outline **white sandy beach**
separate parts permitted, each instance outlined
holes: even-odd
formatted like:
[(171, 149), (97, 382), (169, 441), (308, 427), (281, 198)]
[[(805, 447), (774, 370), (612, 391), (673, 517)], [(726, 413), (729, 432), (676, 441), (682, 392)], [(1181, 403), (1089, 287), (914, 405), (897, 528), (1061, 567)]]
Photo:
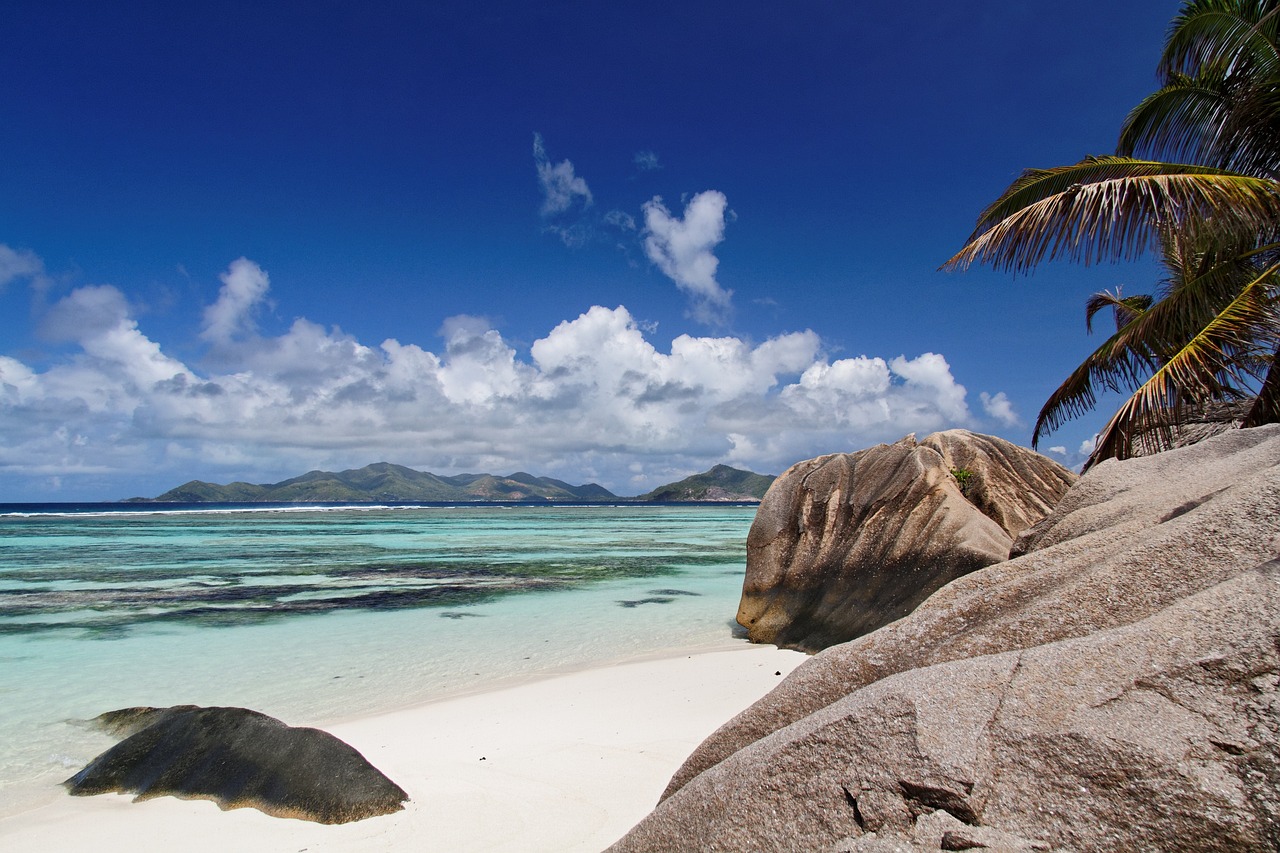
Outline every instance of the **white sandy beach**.
[(806, 658), (802, 653), (744, 644), (740, 649), (692, 654), (597, 668), (325, 727), (350, 744), (411, 795), (403, 812), (340, 826), (274, 818), (248, 808), (224, 812), (209, 800), (184, 801), (166, 797), (135, 804), (129, 796), (57, 797), (44, 806), (0, 821), (0, 847), (9, 851), (228, 851), (370, 851), (389, 850), (508, 851), (598, 851), (608, 846), (648, 813), (676, 769), (703, 738), (768, 691)]

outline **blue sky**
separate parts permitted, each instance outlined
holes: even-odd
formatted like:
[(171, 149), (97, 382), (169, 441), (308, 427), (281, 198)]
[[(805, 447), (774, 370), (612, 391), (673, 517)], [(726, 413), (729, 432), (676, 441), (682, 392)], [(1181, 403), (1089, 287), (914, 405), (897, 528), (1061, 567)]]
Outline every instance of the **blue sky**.
[[(1159, 274), (1153, 262), (1088, 269), (1056, 262), (1030, 276), (937, 270), (962, 245), (979, 211), (1021, 171), (1111, 152), (1124, 113), (1155, 86), (1154, 67), (1177, 2), (789, 3), (412, 2), (116, 3), (9, 0), (0, 21), (0, 501), (109, 499), (155, 494), (190, 478), (270, 482), (317, 468), (336, 470), (386, 460), (441, 473), (526, 470), (633, 494), (721, 462), (773, 473), (800, 459), (959, 425), (1026, 444), (1041, 402), (1097, 342), (1084, 334), (1083, 300), (1102, 287), (1148, 292)], [(1072, 465), (1107, 413), (1103, 410), (1053, 433), (1040, 449)]]

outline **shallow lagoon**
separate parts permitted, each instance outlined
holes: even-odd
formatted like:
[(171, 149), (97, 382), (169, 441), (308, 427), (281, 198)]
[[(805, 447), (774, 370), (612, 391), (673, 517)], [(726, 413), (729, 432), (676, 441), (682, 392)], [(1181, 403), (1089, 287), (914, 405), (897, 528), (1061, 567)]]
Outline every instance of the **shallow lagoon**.
[(745, 566), (745, 540), (755, 507), (734, 505), (464, 506), (157, 512), (0, 513), (0, 797), (0, 816), (58, 793), (54, 786), (111, 742), (73, 723), (117, 707), (189, 703), (253, 707), (297, 725), (317, 725), (571, 669), (682, 650), (709, 650), (743, 643), (733, 624)]

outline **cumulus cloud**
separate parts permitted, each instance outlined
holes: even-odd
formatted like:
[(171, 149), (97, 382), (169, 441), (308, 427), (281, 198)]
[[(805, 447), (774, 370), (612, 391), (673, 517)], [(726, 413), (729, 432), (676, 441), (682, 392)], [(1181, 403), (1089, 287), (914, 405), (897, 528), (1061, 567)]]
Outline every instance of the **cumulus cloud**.
[(1058, 455), (1063, 456), (1067, 455), (1067, 448), (1062, 445), (1057, 445), (1047, 448), (1048, 452)]
[(1020, 419), (1014, 411), (1012, 404), (1004, 392), (999, 392), (994, 395), (982, 391), (979, 396), (984, 412), (1004, 426), (1012, 427), (1020, 424)]
[(541, 134), (534, 133), (533, 152), (538, 178), (544, 196), (542, 211), (544, 218), (566, 213), (577, 200), (581, 200), (583, 206), (590, 206), (593, 200), (591, 192), (585, 180), (576, 175), (573, 164), (566, 159), (554, 165), (548, 157)]
[(73, 358), (42, 375), (12, 359), (6, 360), (0, 380), (4, 393), (0, 409), (9, 425), (19, 433), (34, 428), (55, 432), (68, 426), (56, 419), (37, 426), (34, 422), (9, 421), (16, 410), (8, 406), (22, 400), (41, 409), (60, 413), (69, 407), (90, 415), (95, 412), (106, 417), (132, 412), (138, 399), (153, 392), (158, 382), (188, 382), (196, 377), (183, 363), (171, 358), (139, 330), (123, 294), (111, 285), (81, 287), (53, 305), (42, 320), (40, 332), (47, 340), (75, 342), (80, 350)]
[(248, 334), (247, 316), (266, 294), (266, 273), (247, 260), (232, 265), (204, 322), (219, 359), (190, 365), (172, 357), (140, 330), (125, 296), (113, 286), (80, 287), (50, 308), (42, 326), (45, 336), (73, 346), (63, 359), (43, 368), (0, 356), (0, 486), (18, 476), (122, 475), (142, 471), (170, 486), (189, 478), (270, 481), (313, 468), (339, 469), (384, 460), (440, 472), (530, 470), (576, 482), (598, 481), (620, 493), (636, 493), (719, 462), (775, 473), (802, 458), (971, 422), (963, 389), (940, 354), (829, 359), (819, 335), (806, 329), (755, 342), (732, 336), (679, 336), (660, 346), (626, 308), (595, 306), (549, 330), (526, 350), (516, 349), (487, 318), (465, 315), (448, 318), (441, 324), (442, 349), (389, 339), (374, 347), (303, 317), (280, 335)]
[(81, 287), (51, 307), (41, 320), (39, 332), (47, 340), (59, 342), (91, 339), (102, 332), (116, 327), (127, 320), (130, 313), (126, 298), (117, 288), (108, 285)]
[(695, 195), (687, 204), (682, 217), (676, 218), (658, 196), (643, 205), (645, 224), (644, 245), (648, 258), (682, 290), (692, 298), (692, 316), (701, 322), (711, 324), (723, 323), (728, 316), (732, 292), (721, 287), (716, 277), (719, 262), (713, 250), (724, 238), (727, 199), (724, 194), (713, 189)]
[(246, 336), (257, 332), (253, 313), (264, 299), (269, 289), (269, 277), (256, 263), (242, 257), (230, 263), (228, 270), (219, 277), (222, 283), (216, 302), (205, 309), (202, 337), (214, 343), (226, 343), (239, 336)]

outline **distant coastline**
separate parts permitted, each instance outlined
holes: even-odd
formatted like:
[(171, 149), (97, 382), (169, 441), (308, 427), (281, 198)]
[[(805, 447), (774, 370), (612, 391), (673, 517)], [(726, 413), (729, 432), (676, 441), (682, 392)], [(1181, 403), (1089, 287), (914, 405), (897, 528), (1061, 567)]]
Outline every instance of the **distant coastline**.
[(122, 502), (133, 504), (321, 505), (500, 504), (685, 503), (726, 503), (759, 502), (776, 477), (720, 465), (638, 496), (618, 496), (598, 484), (573, 485), (560, 480), (518, 472), (505, 476), (486, 474), (439, 475), (382, 462), (340, 472), (312, 471), (298, 477), (271, 484), (232, 483), (219, 484), (193, 480), (153, 498), (133, 497)]
[(367, 512), (481, 508), (504, 509), (528, 508), (553, 510), (559, 508), (591, 509), (595, 508), (644, 507), (755, 507), (761, 502), (757, 499), (731, 500), (643, 500), (623, 497), (596, 501), (556, 501), (544, 500), (514, 501), (471, 500), (467, 501), (340, 502), (304, 501), (282, 502), (260, 501), (228, 502), (195, 501), (183, 502), (136, 498), (104, 502), (16, 502), (0, 503), (0, 518), (110, 516), (159, 514), (163, 515), (241, 513)]

